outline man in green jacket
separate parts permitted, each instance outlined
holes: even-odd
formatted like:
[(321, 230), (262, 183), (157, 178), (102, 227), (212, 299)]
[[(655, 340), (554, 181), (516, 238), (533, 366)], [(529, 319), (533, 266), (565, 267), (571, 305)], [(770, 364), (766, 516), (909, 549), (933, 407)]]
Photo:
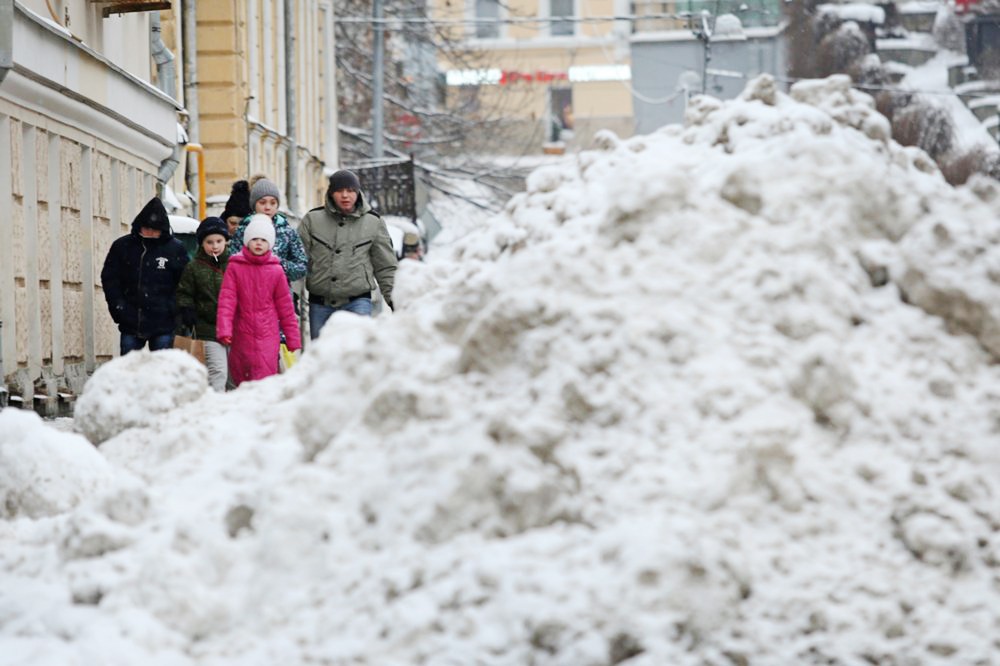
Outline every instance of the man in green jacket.
[(312, 209), (303, 218), (298, 229), (308, 258), (306, 285), (309, 295), (310, 337), (315, 340), (331, 315), (338, 309), (370, 317), (372, 310), (371, 295), (377, 284), (387, 305), (391, 310), (393, 282), (398, 262), (385, 223), (364, 199), (357, 175), (348, 170), (340, 170), (331, 175), (324, 206)]

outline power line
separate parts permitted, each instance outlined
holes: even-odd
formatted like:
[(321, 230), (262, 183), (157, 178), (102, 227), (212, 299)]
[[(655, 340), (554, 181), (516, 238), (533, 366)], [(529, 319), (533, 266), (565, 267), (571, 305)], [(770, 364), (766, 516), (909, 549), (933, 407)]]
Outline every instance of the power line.
[[(527, 17), (481, 18), (474, 17), (451, 19), (435, 19), (424, 17), (405, 17), (376, 19), (362, 16), (351, 16), (335, 18), (334, 21), (341, 24), (396, 25), (406, 24), (436, 26), (516, 25), (536, 25), (542, 27), (555, 23), (597, 23), (654, 20), (677, 20), (686, 21), (700, 16), (709, 10), (686, 12), (591, 16)], [(749, 9), (735, 12), (772, 15), (777, 13), (761, 9)]]

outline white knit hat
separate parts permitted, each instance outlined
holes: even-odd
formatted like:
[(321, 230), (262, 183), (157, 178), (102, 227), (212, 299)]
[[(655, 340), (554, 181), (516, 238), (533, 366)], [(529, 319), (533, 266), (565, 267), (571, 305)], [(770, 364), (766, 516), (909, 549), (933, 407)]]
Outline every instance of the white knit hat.
[(269, 248), (273, 249), (275, 241), (275, 229), (271, 220), (267, 215), (261, 214), (256, 214), (251, 217), (243, 235), (243, 241), (244, 245), (248, 245), (251, 240), (255, 238), (265, 239), (268, 242)]

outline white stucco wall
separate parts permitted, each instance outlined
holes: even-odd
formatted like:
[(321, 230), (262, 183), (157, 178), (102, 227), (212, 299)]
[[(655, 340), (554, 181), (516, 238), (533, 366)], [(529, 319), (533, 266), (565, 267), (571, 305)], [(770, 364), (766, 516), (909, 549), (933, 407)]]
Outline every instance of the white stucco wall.
[[(14, 18), (13, 68), (0, 85), (0, 211), (0, 237), (12, 240), (0, 245), (0, 355), (3, 377), (25, 393), (38, 380), (54, 392), (57, 387), (80, 390), (85, 372), (117, 353), (118, 335), (105, 306), (98, 276), (110, 242), (127, 230), (133, 216), (155, 192), (158, 164), (170, 154), (176, 135), (176, 107), (172, 100), (45, 18), (18, 5)], [(148, 45), (138, 52), (148, 58)]]

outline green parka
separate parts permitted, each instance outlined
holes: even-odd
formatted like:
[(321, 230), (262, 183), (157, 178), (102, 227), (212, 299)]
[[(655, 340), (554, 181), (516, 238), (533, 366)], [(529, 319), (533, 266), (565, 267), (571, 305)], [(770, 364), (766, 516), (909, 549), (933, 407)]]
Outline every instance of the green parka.
[(198, 339), (215, 341), (218, 298), (224, 274), (229, 258), (226, 252), (219, 258), (210, 257), (200, 245), (193, 260), (186, 266), (177, 289), (176, 301), (178, 308), (194, 308), (196, 317), (195, 322), (195, 334)]
[(389, 233), (384, 222), (372, 209), (360, 191), (354, 211), (344, 214), (338, 209), (327, 192), (324, 206), (310, 210), (303, 218), (298, 228), (308, 259), (306, 286), (311, 299), (319, 298), (327, 305), (335, 307), (345, 304), (353, 297), (370, 294), (377, 284), (387, 304), (392, 308), (392, 293), (394, 278), (398, 263)]

